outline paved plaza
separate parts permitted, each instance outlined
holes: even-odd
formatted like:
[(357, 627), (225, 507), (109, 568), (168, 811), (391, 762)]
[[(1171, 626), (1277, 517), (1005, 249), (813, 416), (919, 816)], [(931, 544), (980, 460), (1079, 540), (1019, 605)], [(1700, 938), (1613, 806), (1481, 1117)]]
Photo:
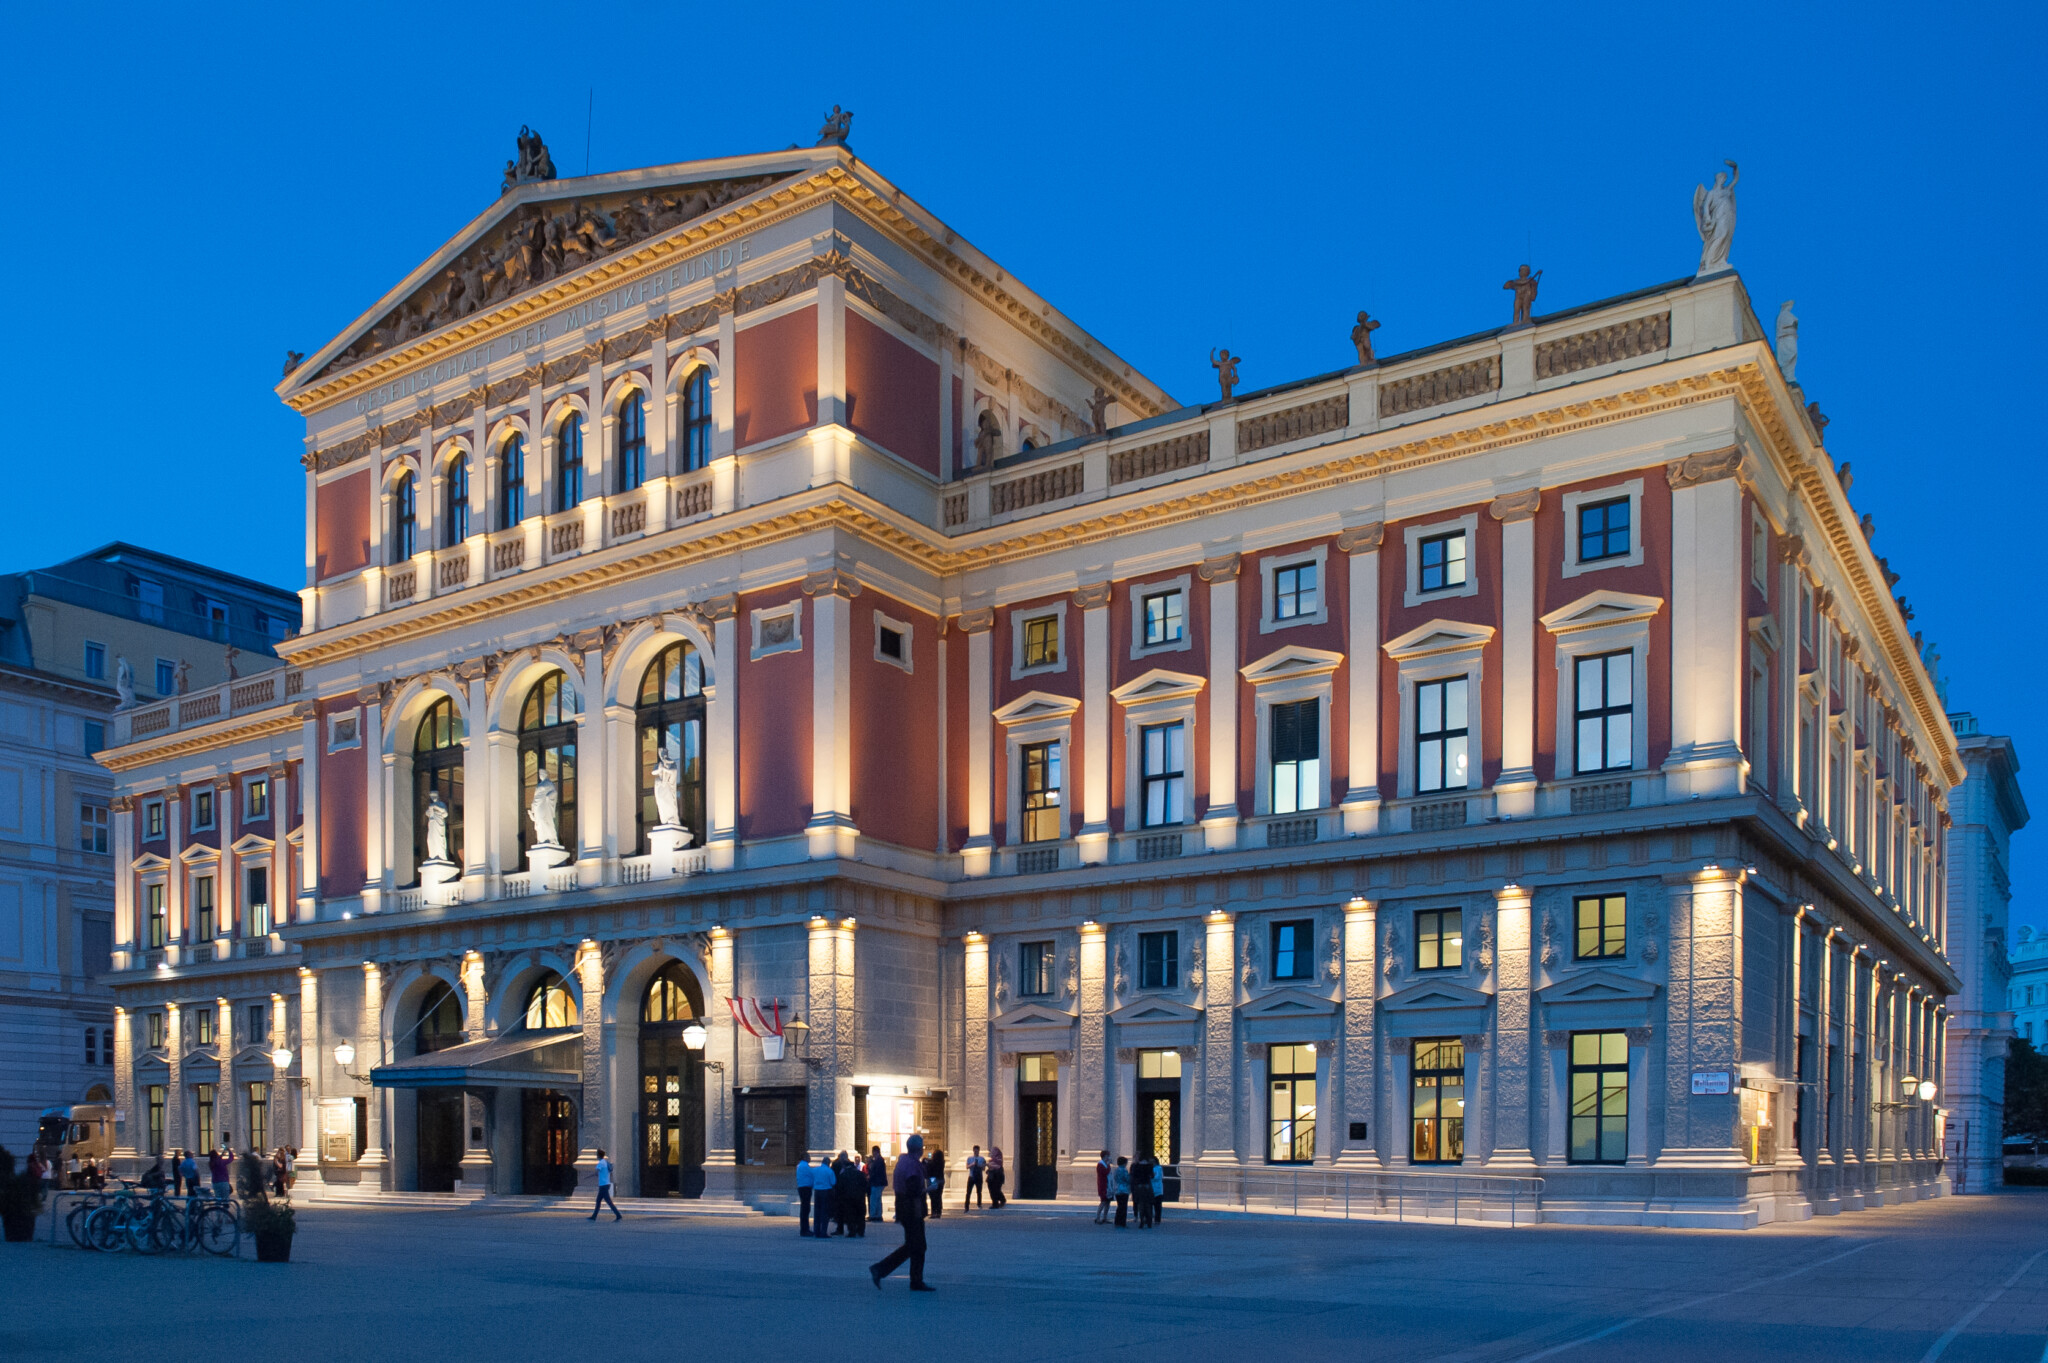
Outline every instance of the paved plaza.
[(900, 1240), (894, 1226), (873, 1226), (866, 1241), (801, 1241), (788, 1218), (636, 1218), (592, 1224), (556, 1211), (306, 1208), (290, 1266), (198, 1258), (104, 1257), (40, 1241), (3, 1247), (8, 1306), (0, 1315), (0, 1356), (12, 1360), (132, 1355), (166, 1358), (545, 1360), (829, 1358), (835, 1360), (1156, 1358), (1170, 1360), (1374, 1359), (1480, 1363), (1514, 1360), (1943, 1360), (1947, 1363), (2039, 1363), (2048, 1337), (2048, 1193), (2012, 1192), (1926, 1203), (1744, 1233), (1544, 1227), (1504, 1230), (1177, 1213), (1157, 1232), (1096, 1228), (1084, 1210), (1012, 1208), (932, 1223), (931, 1295), (912, 1296), (901, 1273), (876, 1293), (862, 1269)]

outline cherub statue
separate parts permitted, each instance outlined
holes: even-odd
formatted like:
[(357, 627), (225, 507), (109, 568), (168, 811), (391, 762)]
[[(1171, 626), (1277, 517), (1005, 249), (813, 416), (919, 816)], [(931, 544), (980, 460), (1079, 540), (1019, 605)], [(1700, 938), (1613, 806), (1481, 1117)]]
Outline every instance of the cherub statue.
[(287, 356), (283, 369), (283, 376), (289, 376), (302, 363), (305, 357), (303, 352), (287, 349)]
[(844, 146), (848, 141), (853, 113), (836, 104), (825, 116), (816, 145), (821, 146), (833, 145)]
[(1513, 316), (1511, 324), (1515, 326), (1530, 324), (1532, 317), (1533, 305), (1537, 295), (1542, 270), (1537, 270), (1532, 274), (1530, 267), (1526, 263), (1520, 267), (1516, 277), (1504, 283), (1502, 287), (1513, 293)]
[(1351, 331), (1351, 338), (1357, 352), (1357, 362), (1361, 365), (1375, 363), (1374, 347), (1372, 333), (1383, 325), (1379, 320), (1371, 319), (1366, 309), (1357, 312), (1357, 323)]
[(1088, 403), (1092, 432), (1099, 434), (1107, 430), (1106, 420), (1107, 410), (1114, 400), (1106, 390), (1098, 385)]
[(1211, 358), (1212, 367), (1217, 370), (1222, 401), (1229, 401), (1232, 397), (1233, 389), (1239, 381), (1238, 367), (1244, 357), (1234, 356), (1225, 347), (1220, 353), (1212, 347)]

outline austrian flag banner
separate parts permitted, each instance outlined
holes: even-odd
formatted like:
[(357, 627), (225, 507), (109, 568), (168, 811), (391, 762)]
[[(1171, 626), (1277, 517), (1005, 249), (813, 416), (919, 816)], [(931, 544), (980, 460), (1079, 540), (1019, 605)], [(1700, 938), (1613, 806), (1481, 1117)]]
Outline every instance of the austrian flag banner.
[(727, 998), (726, 1003), (737, 1025), (761, 1040), (764, 1060), (775, 1061), (783, 1058), (784, 1032), (780, 999), (739, 999)]

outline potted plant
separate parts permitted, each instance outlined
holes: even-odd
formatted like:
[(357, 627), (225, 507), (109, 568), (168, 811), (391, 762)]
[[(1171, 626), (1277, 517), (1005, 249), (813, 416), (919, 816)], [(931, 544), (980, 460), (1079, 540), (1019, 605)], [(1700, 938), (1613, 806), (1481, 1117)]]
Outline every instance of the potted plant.
[(0, 1228), (4, 1228), (4, 1237), (7, 1242), (26, 1242), (33, 1239), (36, 1220), (42, 1209), (43, 1189), (40, 1181), (25, 1170), (18, 1170), (15, 1155), (0, 1146)]
[(242, 1199), (242, 1225), (254, 1236), (257, 1262), (274, 1263), (288, 1262), (295, 1228), (295, 1210), (287, 1197), (274, 1199), (265, 1192), (266, 1179), (262, 1161), (252, 1152), (242, 1156), (238, 1172), (239, 1192)]

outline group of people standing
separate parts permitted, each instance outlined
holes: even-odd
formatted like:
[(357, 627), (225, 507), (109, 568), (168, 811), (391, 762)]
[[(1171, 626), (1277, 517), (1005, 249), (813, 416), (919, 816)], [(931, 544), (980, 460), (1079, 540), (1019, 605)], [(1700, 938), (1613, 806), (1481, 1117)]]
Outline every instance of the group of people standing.
[(1100, 1151), (1096, 1174), (1099, 1204), (1094, 1224), (1111, 1224), (1111, 1205), (1114, 1201), (1114, 1226), (1127, 1227), (1130, 1202), (1136, 1201), (1139, 1228), (1152, 1228), (1160, 1221), (1163, 1211), (1165, 1184), (1164, 1166), (1150, 1153), (1141, 1153), (1135, 1162), (1119, 1154), (1111, 1164), (1110, 1151)]
[[(220, 1145), (206, 1156), (206, 1177), (203, 1181), (198, 1157), (190, 1150), (172, 1150), (168, 1170), (163, 1156), (159, 1156), (139, 1181), (143, 1188), (160, 1189), (168, 1186), (174, 1196), (201, 1196), (209, 1183), (212, 1196), (223, 1201), (230, 1197), (233, 1171), (237, 1157), (229, 1137), (224, 1136)], [(297, 1147), (278, 1146), (267, 1159), (258, 1151), (245, 1152), (265, 1162), (263, 1170), (272, 1196), (287, 1198), (296, 1178)]]

